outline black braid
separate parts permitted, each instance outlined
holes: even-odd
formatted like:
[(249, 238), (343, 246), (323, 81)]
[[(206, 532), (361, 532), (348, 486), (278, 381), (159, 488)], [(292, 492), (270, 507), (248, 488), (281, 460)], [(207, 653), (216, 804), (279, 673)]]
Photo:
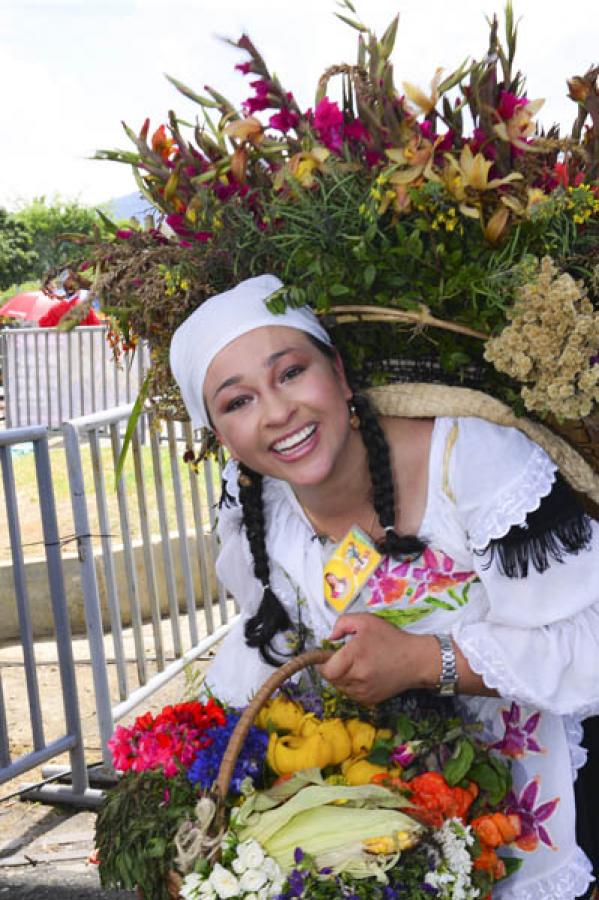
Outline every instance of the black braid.
[[(248, 647), (257, 647), (263, 659), (272, 666), (280, 666), (284, 660), (280, 658), (282, 654), (273, 655), (272, 641), (276, 634), (287, 630), (293, 627), (290, 617), (270, 586), (270, 570), (265, 541), (265, 526), (262, 487), (263, 477), (239, 462), (238, 466), (241, 477), (239, 481), (239, 497), (243, 512), (243, 521), (252, 554), (254, 573), (264, 587), (263, 597), (256, 613), (245, 625), (245, 640)], [(300, 654), (305, 648), (305, 632), (300, 623), (297, 635), (296, 652)]]
[(384, 538), (376, 544), (378, 552), (396, 559), (406, 556), (420, 555), (426, 547), (425, 543), (415, 535), (400, 535), (394, 530), (395, 516), (395, 492), (388, 444), (382, 428), (368, 399), (362, 395), (354, 394), (353, 401), (360, 423), (360, 431), (367, 453), (369, 470), (373, 492), (373, 504), (381, 526), (386, 529)]

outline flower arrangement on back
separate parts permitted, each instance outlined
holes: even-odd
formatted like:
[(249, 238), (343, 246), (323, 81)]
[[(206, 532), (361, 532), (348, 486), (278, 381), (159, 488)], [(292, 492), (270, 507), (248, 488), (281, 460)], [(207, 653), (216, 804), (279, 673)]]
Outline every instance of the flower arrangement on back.
[[(352, 4), (344, 0), (342, 18), (359, 32), (357, 63), (333, 65), (320, 78), (313, 107), (305, 111), (274, 75), (246, 35), (234, 44), (247, 55), (237, 67), (249, 80), (251, 93), (239, 111), (214, 88), (201, 96), (172, 78), (173, 85), (200, 105), (205, 121), (189, 137), (175, 113), (152, 133), (147, 119), (138, 134), (126, 127), (135, 151), (99, 151), (97, 157), (131, 164), (140, 190), (163, 214), (174, 238), (158, 232), (117, 232), (114, 242), (89, 247), (100, 274), (98, 287), (126, 342), (131, 331), (151, 341), (155, 363), (148, 394), (160, 396), (163, 413), (181, 408), (167, 369), (167, 342), (174, 327), (209, 296), (250, 275), (269, 270), (280, 277), (285, 287), (270, 302), (274, 310), (306, 303), (324, 315), (351, 364), (372, 381), (386, 379), (381, 360), (411, 359), (403, 379), (468, 383), (467, 378), (517, 409), (558, 420), (592, 416), (599, 398), (596, 361), (598, 353), (599, 109), (598, 68), (569, 79), (569, 94), (579, 108), (572, 135), (561, 137), (556, 127), (541, 131), (534, 119), (544, 101), (527, 97), (524, 78), (514, 67), (517, 31), (510, 2), (505, 9), (505, 39), (500, 37), (497, 19), (492, 20), (488, 49), (481, 61), (465, 62), (447, 77), (437, 68), (427, 93), (405, 80), (396, 87), (391, 59), (398, 23), (396, 17), (380, 39), (356, 19)], [(572, 308), (568, 328), (547, 354), (524, 368), (505, 358), (535, 328), (534, 344), (552, 331), (550, 315), (523, 322), (517, 311), (549, 266), (585, 302)], [(573, 374), (569, 335), (585, 316), (581, 362)], [(542, 387), (550, 374), (559, 384), (553, 391)], [(341, 100), (332, 99), (340, 81)]]

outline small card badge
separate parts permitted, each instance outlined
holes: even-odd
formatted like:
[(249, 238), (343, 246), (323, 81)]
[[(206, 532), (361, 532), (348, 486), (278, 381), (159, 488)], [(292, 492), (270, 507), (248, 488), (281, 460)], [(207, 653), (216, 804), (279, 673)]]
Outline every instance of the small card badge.
[(382, 560), (382, 556), (377, 551), (368, 536), (354, 525), (346, 535), (324, 567), (324, 596), (329, 605), (339, 613), (343, 613), (358, 595), (366, 582)]

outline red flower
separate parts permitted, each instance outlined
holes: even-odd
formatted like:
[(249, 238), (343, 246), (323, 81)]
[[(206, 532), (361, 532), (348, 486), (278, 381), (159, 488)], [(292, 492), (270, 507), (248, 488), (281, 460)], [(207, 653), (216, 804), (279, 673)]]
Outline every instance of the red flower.
[(153, 151), (161, 156), (164, 161), (168, 161), (170, 157), (178, 153), (178, 149), (172, 138), (168, 138), (166, 134), (166, 126), (161, 124), (151, 137), (151, 147)]
[(249, 74), (252, 70), (252, 63), (249, 61), (235, 65), (235, 70), (239, 71), (245, 75)]
[(327, 97), (323, 97), (317, 106), (314, 112), (313, 123), (318, 136), (329, 150), (337, 153), (341, 152), (343, 144), (343, 115), (336, 102), (331, 102)]
[(269, 96), (269, 92), (271, 88), (270, 82), (260, 79), (250, 83), (255, 91), (255, 95), (249, 98), (242, 103), (242, 108), (247, 116), (252, 115), (254, 112), (263, 110), (272, 106), (272, 102)]
[(269, 126), (274, 129), (285, 133), (296, 127), (299, 121), (299, 116), (293, 111), (284, 106), (278, 113), (272, 115), (269, 119)]

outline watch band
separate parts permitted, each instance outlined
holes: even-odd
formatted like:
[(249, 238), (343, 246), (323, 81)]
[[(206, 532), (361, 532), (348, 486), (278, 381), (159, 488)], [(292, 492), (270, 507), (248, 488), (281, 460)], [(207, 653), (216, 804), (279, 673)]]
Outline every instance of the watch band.
[(448, 634), (434, 635), (439, 644), (441, 655), (441, 671), (439, 681), (436, 686), (440, 696), (451, 696), (455, 695), (458, 680), (456, 662), (456, 657), (452, 639)]

